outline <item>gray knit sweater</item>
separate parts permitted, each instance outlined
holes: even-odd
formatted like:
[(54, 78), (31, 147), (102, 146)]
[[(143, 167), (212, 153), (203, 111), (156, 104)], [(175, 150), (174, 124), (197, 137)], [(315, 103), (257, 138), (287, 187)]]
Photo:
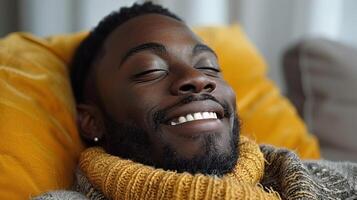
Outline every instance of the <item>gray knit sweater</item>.
[[(271, 188), (280, 194), (282, 199), (296, 200), (300, 199), (323, 200), (334, 200), (338, 199), (351, 200), (357, 200), (357, 164), (346, 162), (333, 162), (321, 160), (319, 161), (301, 161), (294, 152), (284, 149), (279, 149), (264, 144), (261, 148), (267, 163), (265, 169), (264, 177), (261, 183), (264, 187)], [(78, 192), (68, 191), (59, 191), (49, 192), (38, 197), (33, 200), (82, 200), (86, 199), (95, 200), (106, 200), (105, 196), (99, 191), (94, 188), (82, 174), (78, 171), (77, 175), (77, 183), (74, 189)]]

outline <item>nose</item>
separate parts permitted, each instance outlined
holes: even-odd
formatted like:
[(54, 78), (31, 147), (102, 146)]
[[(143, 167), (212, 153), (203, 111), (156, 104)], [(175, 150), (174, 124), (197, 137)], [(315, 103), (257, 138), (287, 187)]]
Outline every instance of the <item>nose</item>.
[(181, 71), (180, 73), (176, 73), (177, 77), (173, 83), (171, 89), (171, 93), (174, 95), (183, 95), (195, 93), (210, 93), (215, 90), (216, 86), (216, 84), (214, 80), (206, 75), (202, 72), (197, 69), (191, 67), (187, 67), (186, 69)]

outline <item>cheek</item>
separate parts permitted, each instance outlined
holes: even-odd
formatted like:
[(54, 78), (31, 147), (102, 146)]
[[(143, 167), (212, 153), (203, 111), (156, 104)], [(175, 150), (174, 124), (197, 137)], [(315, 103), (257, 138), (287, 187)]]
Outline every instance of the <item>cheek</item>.
[(220, 99), (225, 101), (225, 102), (229, 103), (229, 104), (235, 111), (236, 107), (236, 96), (235, 92), (230, 85), (228, 85), (225, 81), (221, 80), (222, 81), (217, 82), (217, 89), (216, 87), (217, 94)]
[(125, 114), (138, 125), (146, 129), (150, 128), (152, 124), (153, 119), (152, 118), (154, 113), (157, 109), (163, 100), (163, 94), (160, 94), (161, 89), (155, 89), (151, 87), (147, 87), (139, 87), (133, 88), (129, 90), (128, 89), (121, 94), (123, 100), (124, 98), (123, 109), (126, 111)]
[(97, 74), (97, 84), (99, 95), (103, 109), (108, 115), (116, 121), (120, 123), (128, 123), (135, 124), (143, 128), (148, 128), (148, 123), (151, 121), (148, 120), (151, 110), (160, 103), (159, 97), (163, 95), (158, 93), (163, 91), (163, 90), (161, 85), (154, 84), (150, 85), (133, 85), (133, 83), (128, 80), (127, 75), (128, 74), (115, 72), (103, 74), (103, 72)]
[(226, 86), (228, 87), (228, 91), (227, 96), (229, 97), (230, 101), (233, 106), (234, 110), (236, 110), (236, 105), (237, 107), (236, 102), (236, 95), (234, 90), (230, 86)]

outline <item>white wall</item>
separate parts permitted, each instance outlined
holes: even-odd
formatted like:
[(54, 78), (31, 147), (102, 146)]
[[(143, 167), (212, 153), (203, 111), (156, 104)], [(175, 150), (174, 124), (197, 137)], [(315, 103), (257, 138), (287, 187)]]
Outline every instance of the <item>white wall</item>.
[(121, 6), (129, 6), (136, 2), (144, 2), (141, 0), (119, 0), (121, 1), (115, 0), (76, 0), (74, 5), (76, 8), (75, 19), (77, 20), (74, 28), (76, 32), (77, 31), (85, 29), (90, 29), (97, 25), (98, 22), (104, 17), (110, 13), (115, 10), (119, 10)]
[(168, 8), (184, 20), (191, 26), (213, 25), (217, 25), (228, 24), (229, 18), (229, 14), (228, 10), (229, 6), (229, 0), (175, 0), (155, 0), (152, 2), (158, 3)]
[(135, 2), (142, 2), (142, 0), (74, 0), (19, 0), (19, 4), (20, 14), (19, 19), (21, 31), (28, 31), (40, 36), (44, 36), (53, 34), (73, 32), (92, 28), (105, 16), (111, 12), (118, 9), (123, 6), (127, 6), (132, 4)]
[(343, 6), (343, 10), (341, 22), (341, 29), (339, 37), (343, 40), (342, 41), (348, 44), (355, 45), (353, 46), (357, 47), (357, 1), (355, 0), (345, 0), (345, 4)]
[(62, 1), (54, 0), (20, 0), (19, 3), (19, 21), (20, 31), (28, 31), (40, 36), (48, 35), (58, 33), (70, 32), (72, 27), (72, 23), (73, 17), (72, 13), (71, 0), (60, 0)]
[(285, 89), (281, 69), (281, 57), (286, 48), (301, 38), (310, 37), (324, 37), (336, 40), (357, 44), (357, 8), (357, 1), (353, 0), (278, 0), (271, 1), (262, 0), (241, 0), (237, 7), (238, 14), (236, 20), (239, 21), (250, 38), (267, 60), (270, 68), (269, 75), (280, 87), (283, 91)]

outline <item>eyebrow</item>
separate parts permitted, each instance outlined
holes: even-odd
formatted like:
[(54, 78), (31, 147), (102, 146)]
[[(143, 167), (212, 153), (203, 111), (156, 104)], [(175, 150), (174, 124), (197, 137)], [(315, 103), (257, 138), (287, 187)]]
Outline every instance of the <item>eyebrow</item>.
[(207, 51), (215, 55), (215, 57), (218, 57), (214, 50), (207, 46), (208, 45), (202, 44), (196, 44), (194, 48), (193, 49), (193, 55), (196, 55), (202, 52), (207, 52)]
[[(150, 51), (156, 54), (162, 55), (163, 54), (167, 54), (168, 52), (165, 46), (159, 43), (151, 42), (149, 43), (144, 43), (134, 47), (128, 50), (125, 54), (121, 60), (120, 65), (121, 65), (130, 57), (134, 55), (143, 51)], [(196, 55), (202, 52), (207, 52), (207, 51), (212, 53), (217, 57), (216, 53), (209, 47), (207, 45), (201, 44), (196, 44), (193, 49), (192, 52), (193, 55)]]
[(167, 54), (167, 51), (164, 45), (158, 43), (152, 42), (148, 43), (141, 44), (128, 50), (123, 57), (121, 61), (120, 65), (126, 61), (129, 57), (133, 56), (133, 55), (143, 51), (150, 51), (156, 54)]

